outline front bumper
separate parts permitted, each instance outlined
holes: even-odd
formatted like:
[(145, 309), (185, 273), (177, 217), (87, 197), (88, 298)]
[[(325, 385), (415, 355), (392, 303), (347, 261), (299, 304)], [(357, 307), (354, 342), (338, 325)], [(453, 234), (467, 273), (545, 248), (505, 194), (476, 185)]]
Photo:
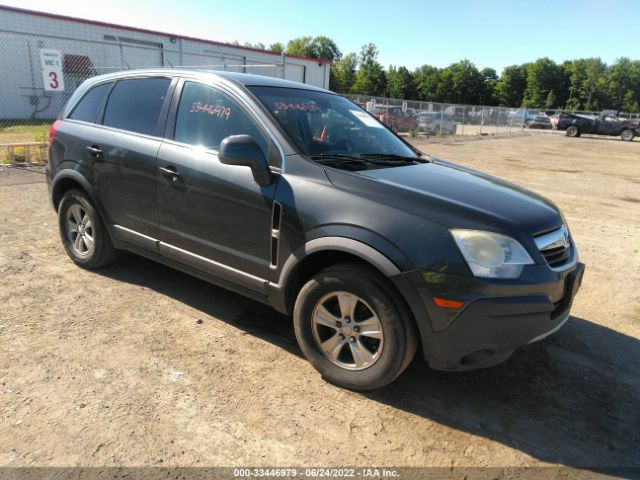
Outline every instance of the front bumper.
[[(518, 280), (494, 280), (417, 270), (405, 273), (407, 284), (412, 285), (429, 319), (418, 319), (425, 358), (433, 369), (456, 371), (487, 367), (500, 363), (508, 358), (516, 348), (542, 339), (559, 329), (568, 318), (573, 300), (581, 284), (585, 265), (576, 261), (571, 267), (561, 271), (552, 270), (546, 265), (534, 265), (526, 268)], [(454, 310), (437, 307), (432, 300), (435, 296), (465, 301), (465, 306), (459, 310)]]

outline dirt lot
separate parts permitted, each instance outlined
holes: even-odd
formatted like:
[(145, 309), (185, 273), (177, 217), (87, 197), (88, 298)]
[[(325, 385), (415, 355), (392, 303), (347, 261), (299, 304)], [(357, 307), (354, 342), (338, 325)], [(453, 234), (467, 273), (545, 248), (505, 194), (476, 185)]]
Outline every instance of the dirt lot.
[(569, 139), (558, 135), (532, 135), (523, 137), (446, 141), (422, 145), (425, 151), (516, 182), (548, 196), (564, 210), (588, 271), (567, 326), (547, 340), (521, 349), (504, 365), (482, 371), (453, 374), (431, 372), (422, 361), (415, 361), (396, 383), (381, 391), (364, 395), (327, 385), (304, 359), (295, 343), (291, 321), (264, 306), (146, 260), (125, 254), (117, 264), (97, 272), (82, 271), (68, 260), (58, 239), (55, 214), (50, 207), (42, 175), (4, 169), (0, 178), (0, 466), (188, 466), (353, 465), (514, 467), (558, 464), (597, 471), (610, 466), (640, 466), (640, 154), (640, 143), (598, 138)]

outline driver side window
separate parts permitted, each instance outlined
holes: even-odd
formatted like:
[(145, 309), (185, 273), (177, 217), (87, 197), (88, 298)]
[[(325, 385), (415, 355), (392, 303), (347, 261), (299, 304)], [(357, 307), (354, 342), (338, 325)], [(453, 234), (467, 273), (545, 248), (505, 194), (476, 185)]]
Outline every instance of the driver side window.
[(268, 138), (256, 125), (245, 110), (227, 94), (210, 86), (193, 82), (185, 82), (182, 91), (177, 113), (174, 138), (178, 142), (205, 147), (209, 149), (218, 150), (221, 141), (228, 136), (233, 135), (248, 134), (254, 138), (268, 158), (269, 142)]

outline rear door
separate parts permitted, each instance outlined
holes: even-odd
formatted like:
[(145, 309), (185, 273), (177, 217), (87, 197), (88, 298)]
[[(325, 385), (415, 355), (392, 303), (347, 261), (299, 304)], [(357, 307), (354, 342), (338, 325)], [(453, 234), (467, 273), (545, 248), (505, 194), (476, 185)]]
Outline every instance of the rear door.
[(218, 158), (218, 149), (221, 141), (229, 135), (249, 134), (259, 143), (268, 159), (270, 150), (275, 148), (270, 138), (259, 124), (242, 99), (224, 88), (187, 80), (177, 89), (170, 116), (167, 137), (159, 150), (157, 176), (161, 250), (163, 255), (200, 270), (256, 291), (263, 290), (269, 272), (271, 223), (273, 198), (279, 177), (275, 175), (271, 185), (261, 187), (254, 181), (252, 171), (247, 167), (221, 164)]
[[(98, 195), (105, 209), (108, 223), (116, 225), (115, 232), (118, 237), (131, 243), (141, 244), (148, 237), (156, 237), (158, 232), (157, 198), (156, 191), (156, 156), (161, 143), (160, 135), (168, 107), (171, 78), (154, 76), (122, 79), (117, 81), (109, 92), (101, 119), (102, 126), (87, 141), (87, 155), (94, 158), (94, 176)], [(153, 248), (152, 244), (145, 244), (148, 248)]]

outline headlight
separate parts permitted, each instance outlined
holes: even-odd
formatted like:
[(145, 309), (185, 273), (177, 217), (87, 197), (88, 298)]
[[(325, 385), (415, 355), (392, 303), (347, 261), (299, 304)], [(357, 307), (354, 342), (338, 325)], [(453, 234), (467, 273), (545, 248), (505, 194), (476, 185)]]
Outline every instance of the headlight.
[(529, 255), (519, 242), (510, 237), (496, 233), (474, 230), (452, 229), (451, 233), (456, 243), (474, 276), (489, 278), (516, 278), (520, 276), (525, 265), (534, 263)]

